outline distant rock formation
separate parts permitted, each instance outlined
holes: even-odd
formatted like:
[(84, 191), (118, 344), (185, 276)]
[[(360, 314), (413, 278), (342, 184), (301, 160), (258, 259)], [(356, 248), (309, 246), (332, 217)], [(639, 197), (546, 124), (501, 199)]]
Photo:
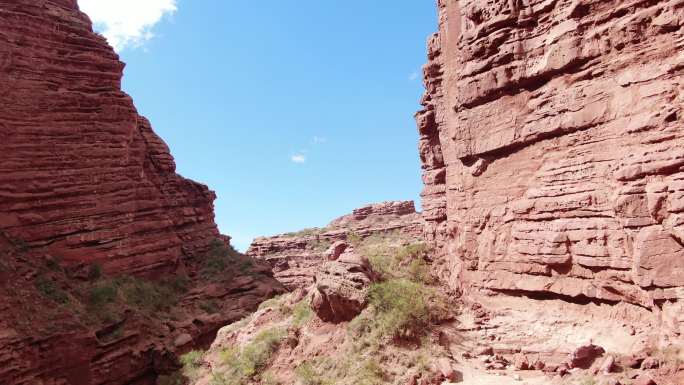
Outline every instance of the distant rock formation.
[(428, 41), (428, 63), (424, 68), (426, 91), (417, 119), (425, 185), (423, 201), (427, 237), (440, 245), (448, 266), (441, 275), (455, 288), (467, 291), (484, 291), (610, 303), (627, 303), (651, 309), (663, 332), (684, 335), (684, 127), (682, 120), (684, 101), (684, 4), (680, 1), (593, 1), (589, 0), (533, 1), (484, 0), (468, 1), (439, 0), (439, 32)]
[(306, 229), (299, 232), (259, 238), (255, 239), (247, 252), (249, 256), (266, 261), (273, 267), (275, 277), (287, 287), (291, 289), (307, 287), (312, 283), (318, 267), (329, 258), (326, 254), (334, 242), (360, 240), (376, 234), (387, 234), (395, 231), (400, 233), (417, 237), (422, 236), (423, 224), (420, 214), (416, 212), (414, 201), (391, 201), (366, 206), (355, 210), (350, 214), (334, 220), (325, 228)]

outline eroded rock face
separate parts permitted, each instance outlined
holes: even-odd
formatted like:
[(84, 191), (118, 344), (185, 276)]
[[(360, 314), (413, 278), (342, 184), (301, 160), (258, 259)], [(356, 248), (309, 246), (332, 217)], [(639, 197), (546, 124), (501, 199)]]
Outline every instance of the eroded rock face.
[(90, 21), (73, 0), (7, 0), (0, 3), (0, 164), (0, 229), (31, 246), (61, 257), (67, 263), (100, 263), (107, 272), (154, 275), (174, 268), (184, 257), (204, 251), (209, 242), (218, 236), (213, 213), (214, 193), (203, 185), (186, 179), (175, 173), (175, 164), (167, 146), (152, 130), (149, 122), (138, 114), (130, 97), (120, 90), (124, 65), (102, 36), (93, 33)]
[(266, 261), (273, 267), (275, 277), (290, 289), (305, 288), (312, 284), (319, 266), (329, 259), (335, 259), (340, 256), (350, 241), (359, 240), (378, 234), (388, 234), (396, 232), (418, 239), (423, 234), (423, 221), (420, 214), (416, 212), (413, 201), (391, 201), (366, 206), (355, 210), (350, 214), (334, 220), (325, 228), (307, 229), (299, 232), (255, 239), (248, 250), (247, 255)]
[(594, 299), (610, 303), (625, 302), (649, 308), (661, 315), (664, 329), (684, 333), (684, 248), (682, 244), (684, 217), (684, 127), (682, 123), (684, 100), (684, 5), (681, 1), (501, 0), (438, 0), (440, 29), (428, 42), (428, 63), (424, 68), (426, 92), (422, 102), (424, 109), (417, 114), (425, 186), (423, 200), (428, 237), (442, 245), (449, 267), (444, 273), (453, 288), (548, 295), (572, 299)]
[[(250, 313), (265, 299), (284, 290), (272, 277), (269, 266), (224, 266), (209, 279), (202, 258), (213, 240), (222, 239), (214, 222), (213, 203), (216, 195), (205, 186), (175, 174), (175, 164), (167, 146), (152, 130), (149, 122), (138, 114), (130, 97), (120, 90), (124, 65), (103, 37), (93, 32), (89, 18), (79, 11), (76, 0), (0, 0), (0, 384), (153, 384), (157, 374), (173, 372), (177, 354), (210, 342), (217, 329)], [(188, 280), (185, 290), (178, 294), (177, 308), (150, 316), (129, 305), (119, 307), (114, 317), (97, 317), (93, 290), (105, 283), (105, 277), (146, 278), (130, 296), (145, 305), (155, 278)], [(87, 276), (96, 269), (101, 278)]]

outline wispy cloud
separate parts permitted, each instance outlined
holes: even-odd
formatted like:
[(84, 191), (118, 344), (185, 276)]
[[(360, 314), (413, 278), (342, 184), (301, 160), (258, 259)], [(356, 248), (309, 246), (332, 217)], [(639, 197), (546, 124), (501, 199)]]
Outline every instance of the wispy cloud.
[(291, 158), (290, 158), (293, 163), (302, 164), (306, 162), (306, 156), (303, 154), (299, 153), (299, 154), (292, 155)]
[(327, 142), (327, 138), (319, 136), (314, 136), (312, 140), (313, 143), (316, 144), (320, 144), (325, 143)]
[(414, 81), (418, 79), (421, 75), (419, 71), (415, 71), (411, 73), (408, 78), (410, 81)]
[(101, 32), (116, 51), (121, 51), (128, 47), (139, 47), (154, 37), (153, 27), (166, 15), (171, 15), (177, 11), (177, 0), (79, 0), (80, 9), (91, 17), (97, 31)]

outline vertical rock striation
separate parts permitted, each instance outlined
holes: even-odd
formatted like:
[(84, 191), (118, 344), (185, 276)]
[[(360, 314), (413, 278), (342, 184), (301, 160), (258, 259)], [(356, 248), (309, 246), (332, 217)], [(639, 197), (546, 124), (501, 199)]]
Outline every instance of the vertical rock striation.
[(205, 186), (183, 178), (175, 173), (175, 164), (167, 146), (152, 130), (148, 121), (138, 115), (130, 97), (120, 90), (124, 65), (102, 36), (93, 33), (90, 19), (79, 11), (75, 0), (2, 0), (0, 6), (0, 229), (31, 246), (63, 257), (66, 262), (100, 263), (109, 272), (143, 274), (154, 274), (172, 267), (183, 257), (203, 250), (219, 234), (213, 219), (214, 193)]
[(642, 306), (662, 315), (663, 327), (684, 333), (684, 162), (684, 127), (682, 120), (684, 101), (684, 2), (677, 0), (634, 1), (550, 0), (438, 0), (440, 31), (428, 40), (428, 64), (424, 67), (426, 91), (417, 119), (425, 185), (423, 200), (428, 236), (443, 246), (451, 285), (463, 289), (556, 296), (570, 300), (585, 299)]

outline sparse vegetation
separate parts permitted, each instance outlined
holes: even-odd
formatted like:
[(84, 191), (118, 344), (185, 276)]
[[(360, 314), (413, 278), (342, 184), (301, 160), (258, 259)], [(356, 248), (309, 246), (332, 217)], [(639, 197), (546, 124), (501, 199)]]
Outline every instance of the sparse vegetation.
[(276, 309), (282, 312), (282, 308), (285, 306), (284, 303), (288, 296), (284, 295), (278, 295), (263, 302), (259, 305), (258, 310), (269, 309), (269, 308), (274, 309)]
[(201, 274), (203, 278), (207, 279), (230, 278), (237, 271), (244, 273), (249, 271), (253, 266), (253, 261), (249, 258), (236, 250), (230, 245), (226, 246), (223, 241), (216, 239), (210, 246), (210, 250), (203, 256), (202, 261)]
[(61, 304), (66, 304), (70, 302), (70, 299), (67, 293), (59, 287), (59, 285), (55, 281), (42, 276), (36, 280), (35, 285), (39, 292), (45, 297), (56, 303)]
[(369, 292), (369, 302), (374, 308), (375, 314), (372, 327), (383, 336), (391, 336), (401, 338), (414, 338), (423, 332), (430, 319), (430, 311), (428, 303), (432, 295), (431, 290), (421, 284), (404, 279), (394, 279), (372, 285)]
[(285, 333), (282, 329), (273, 328), (258, 333), (251, 342), (242, 348), (232, 348), (224, 350), (220, 354), (220, 359), (226, 370), (219, 374), (215, 373), (212, 381), (212, 385), (237, 385), (246, 383), (249, 379), (258, 378), (285, 337)]
[(180, 359), (182, 366), (182, 372), (185, 377), (191, 381), (197, 380), (200, 373), (200, 371), (204, 357), (205, 352), (197, 350), (193, 350), (181, 356)]
[(113, 279), (101, 279), (88, 289), (86, 301), (86, 310), (99, 321), (112, 321), (116, 319), (118, 313), (122, 310), (121, 305), (125, 304), (147, 315), (157, 314), (169, 311), (178, 301), (181, 295), (188, 289), (182, 282), (188, 279), (184, 277), (177, 277), (167, 281), (153, 281), (127, 276), (121, 276)]
[(88, 279), (92, 281), (96, 281), (102, 277), (102, 266), (98, 263), (90, 265), (88, 275)]
[(220, 308), (217, 302), (213, 300), (207, 300), (200, 303), (199, 306), (200, 309), (209, 314), (215, 314), (219, 312)]
[(286, 233), (281, 236), (289, 238), (301, 237), (305, 237), (317, 235), (323, 232), (324, 229), (318, 228), (307, 228), (296, 232), (292, 232)]
[(295, 305), (292, 309), (292, 323), (294, 327), (299, 327), (305, 323), (310, 320), (313, 315), (313, 311), (310, 306), (308, 300), (304, 299)]
[(334, 383), (330, 379), (325, 376), (324, 370), (319, 370), (314, 362), (309, 361), (305, 361), (296, 368), (295, 373), (297, 377), (299, 384), (304, 385), (331, 385)]
[(372, 243), (362, 246), (364, 254), (368, 257), (373, 269), (385, 279), (398, 278), (406, 278), (416, 282), (431, 283), (433, 280), (429, 272), (428, 263), (427, 259), (432, 250), (429, 246), (423, 243), (414, 243), (403, 246), (390, 246), (380, 243)]
[(312, 243), (312, 247), (314, 251), (321, 252), (323, 252), (327, 250), (332, 244), (333, 243), (329, 240), (325, 239), (317, 239), (316, 241)]

